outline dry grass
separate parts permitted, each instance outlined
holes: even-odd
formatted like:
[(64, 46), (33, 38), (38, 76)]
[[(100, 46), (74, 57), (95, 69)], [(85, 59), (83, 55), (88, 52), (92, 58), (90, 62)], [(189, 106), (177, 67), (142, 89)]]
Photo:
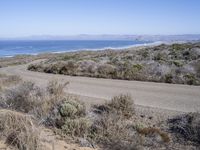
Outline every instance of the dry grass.
[(20, 111), (26, 113), (30, 112), (32, 110), (36, 107), (40, 105), (42, 102), (43, 98), (43, 94), (39, 87), (35, 86), (34, 83), (30, 82), (24, 82), (12, 88), (7, 90), (5, 93), (5, 99), (6, 107), (15, 110)]
[(62, 97), (64, 94), (64, 88), (70, 83), (68, 82), (60, 82), (57, 80), (52, 80), (48, 83), (47, 87), (47, 91), (48, 93), (57, 97)]
[(36, 126), (34, 121), (32, 117), (31, 116), (16, 112), (8, 110), (3, 110), (0, 110), (0, 125), (1, 135), (0, 133), (1, 138), (6, 138), (6, 142), (7, 144), (15, 147), (20, 150), (39, 150), (40, 148), (40, 130), (38, 126)]

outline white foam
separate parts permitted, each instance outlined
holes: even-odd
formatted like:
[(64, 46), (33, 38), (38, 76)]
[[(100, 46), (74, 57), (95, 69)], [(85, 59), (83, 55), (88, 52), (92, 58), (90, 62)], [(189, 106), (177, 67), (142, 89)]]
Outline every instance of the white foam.
[(94, 51), (109, 50), (107, 49), (112, 50), (119, 50), (126, 49), (134, 47), (149, 46), (154, 46), (159, 45), (163, 43), (164, 43), (166, 42), (158, 41), (156, 42), (149, 43), (135, 44), (126, 46), (116, 47), (109, 47), (97, 48), (93, 48), (91, 49), (87, 48), (75, 49), (67, 50), (59, 51), (53, 50), (50, 52), (33, 53), (19, 54), (7, 56), (0, 56), (0, 57), (4, 57), (9, 58), (13, 57), (17, 55), (33, 55), (33, 56), (41, 54), (48, 53), (59, 54), (69, 52), (87, 51)]

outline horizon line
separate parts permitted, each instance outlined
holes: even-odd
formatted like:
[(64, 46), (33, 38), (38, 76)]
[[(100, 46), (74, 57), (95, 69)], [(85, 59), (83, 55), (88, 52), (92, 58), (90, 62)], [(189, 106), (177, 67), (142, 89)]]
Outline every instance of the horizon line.
[(196, 36), (195, 35), (199, 36), (200, 34), (200, 33), (185, 33), (183, 34), (79, 34), (59, 35), (43, 34), (39, 35), (41, 34), (32, 35), (18, 36), (8, 36), (0, 37), (0, 39), (3, 38), (9, 39), (10, 38), (28, 38), (43, 37), (70, 37), (85, 36), (188, 36), (192, 35)]

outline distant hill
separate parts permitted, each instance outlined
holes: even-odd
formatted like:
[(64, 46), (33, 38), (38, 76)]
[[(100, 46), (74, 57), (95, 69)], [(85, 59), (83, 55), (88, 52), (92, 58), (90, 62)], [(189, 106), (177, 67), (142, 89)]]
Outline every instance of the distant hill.
[(25, 37), (7, 38), (0, 38), (0, 40), (130, 40), (149, 41), (163, 41), (167, 42), (182, 41), (200, 41), (200, 34), (193, 34), (175, 35), (111, 35), (107, 34), (101, 35), (94, 35), (82, 34), (80, 35), (62, 36), (43, 35), (38, 35)]

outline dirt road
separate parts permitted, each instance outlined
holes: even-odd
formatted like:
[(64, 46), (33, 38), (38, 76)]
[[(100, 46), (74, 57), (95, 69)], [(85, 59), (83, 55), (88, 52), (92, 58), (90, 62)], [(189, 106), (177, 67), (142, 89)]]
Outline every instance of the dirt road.
[(4, 73), (8, 74), (19, 75), (26, 80), (30, 80), (35, 82), (41, 86), (45, 86), (48, 80), (55, 79), (61, 79), (65, 81), (69, 81), (71, 83), (68, 87), (68, 91), (73, 94), (77, 94), (83, 97), (87, 101), (95, 102), (99, 102), (105, 100), (111, 99), (112, 96), (121, 94), (122, 93), (127, 93), (131, 94), (134, 99), (136, 104), (146, 106), (163, 109), (180, 111), (185, 112), (189, 112), (200, 111), (200, 86), (179, 85), (171, 84), (158, 83), (148, 82), (128, 81), (120, 80), (104, 79), (100, 79), (84, 77), (75, 77), (60, 75), (48, 74), (36, 72), (32, 72), (27, 70), (26, 71), (27, 65), (21, 65), (17, 66), (13, 66), (4, 68), (0, 68), (0, 73)]

